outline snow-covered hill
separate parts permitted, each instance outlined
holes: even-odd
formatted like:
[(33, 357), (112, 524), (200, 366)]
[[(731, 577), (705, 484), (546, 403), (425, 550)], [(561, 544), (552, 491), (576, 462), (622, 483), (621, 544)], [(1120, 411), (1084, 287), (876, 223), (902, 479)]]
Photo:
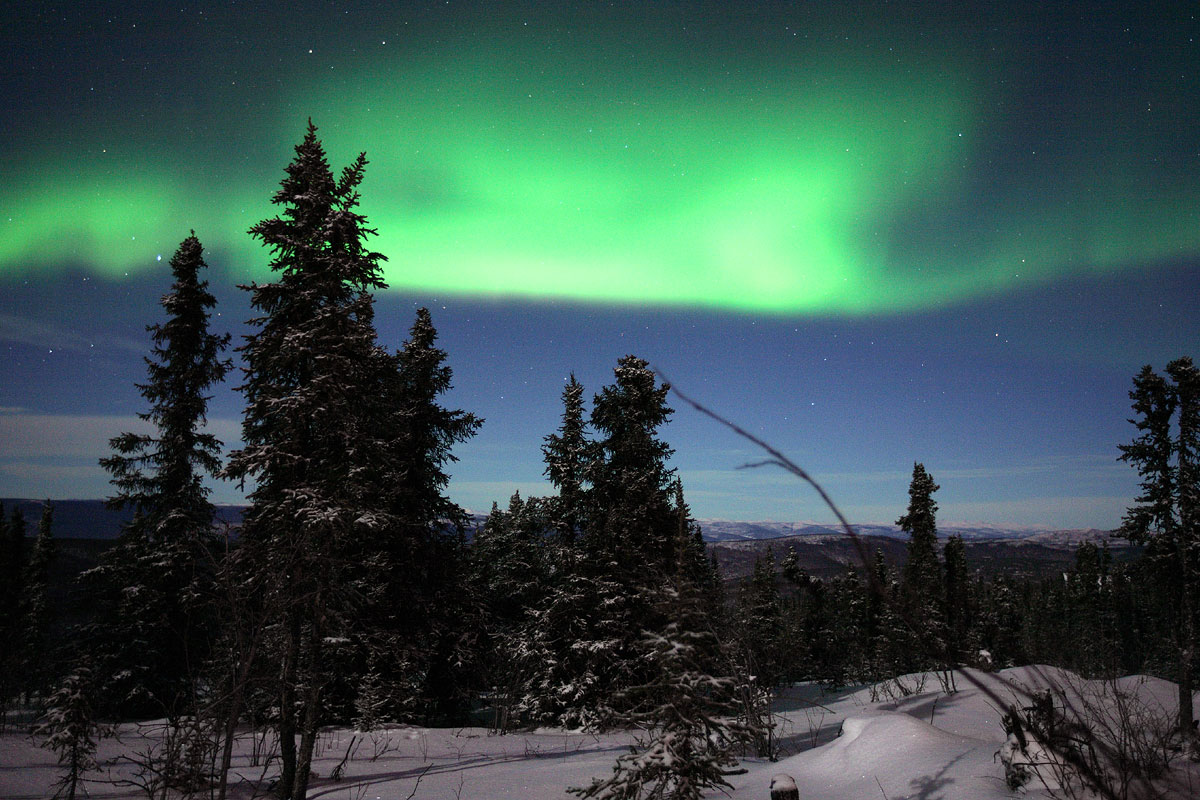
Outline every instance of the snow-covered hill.
[[(1110, 725), (1118, 703), (1137, 716), (1138, 732), (1153, 734), (1156, 726), (1170, 726), (1176, 697), (1174, 684), (1137, 675), (1114, 682), (1091, 682), (1050, 667), (1024, 667), (993, 674), (971, 670), (955, 674), (958, 692), (945, 693), (934, 675), (910, 675), (886, 684), (827, 693), (812, 685), (795, 686), (781, 693), (777, 733), (783, 746), (779, 762), (743, 758), (744, 774), (730, 776), (732, 800), (766, 800), (772, 777), (783, 773), (794, 779), (804, 800), (838, 800), (887, 797), (891, 800), (1010, 800), (1015, 794), (1005, 784), (1004, 766), (996, 756), (1006, 739), (999, 717), (1007, 704), (1027, 705), (1028, 690), (1052, 687), (1086, 713)], [(455, 798), (545, 800), (564, 797), (565, 789), (608, 774), (614, 761), (634, 740), (629, 733), (590, 735), (547, 729), (495, 737), (480, 728), (437, 729), (398, 726), (368, 733), (332, 728), (322, 734), (310, 798)], [(102, 770), (89, 776), (87, 788), (92, 798), (131, 800), (146, 795), (136, 787), (136, 762), (157, 743), (158, 727), (122, 725), (119, 739), (101, 741)], [(30, 800), (47, 797), (58, 769), (52, 753), (38, 748), (25, 733), (11, 724), (0, 741), (0, 798)], [(247, 735), (239, 741), (235, 759), (233, 797), (251, 797), (254, 783), (264, 789), (275, 767), (252, 763), (252, 739)], [(1200, 765), (1174, 754), (1174, 770), (1162, 796), (1182, 800), (1200, 795)], [(1038, 799), (1053, 796), (1035, 776), (1018, 796)], [(344, 776), (337, 782), (329, 776), (344, 757)], [(706, 797), (726, 797), (716, 790)]]

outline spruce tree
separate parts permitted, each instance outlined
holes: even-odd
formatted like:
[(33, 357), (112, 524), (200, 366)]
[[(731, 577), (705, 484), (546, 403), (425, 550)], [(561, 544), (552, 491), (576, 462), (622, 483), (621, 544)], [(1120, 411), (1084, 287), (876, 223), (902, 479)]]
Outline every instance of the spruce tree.
[(826, 615), (820, 635), (825, 655), (821, 670), (824, 680), (832, 687), (839, 688), (862, 678), (869, 673), (868, 641), (865, 633), (869, 607), (862, 579), (852, 568), (834, 576), (827, 582), (825, 608), (830, 612)]
[(483, 670), (486, 686), (491, 691), (495, 712), (492, 729), (503, 734), (515, 720), (530, 666), (524, 662), (530, 646), (528, 624), (532, 610), (545, 605), (550, 579), (547, 551), (553, 545), (544, 538), (549, 526), (545, 500), (535, 498), (525, 501), (515, 492), (506, 511), (494, 505), (490, 515), (473, 540), (470, 552), (472, 567), (471, 590), (484, 604)]
[(1120, 529), (1121, 536), (1147, 546), (1146, 557), (1170, 597), (1171, 626), (1176, 654), (1175, 677), (1179, 692), (1178, 724), (1182, 737), (1195, 737), (1191, 695), (1197, 638), (1197, 595), (1200, 590), (1200, 370), (1185, 356), (1166, 365), (1166, 377), (1160, 376), (1147, 364), (1134, 379), (1134, 387), (1130, 394), (1136, 418), (1131, 421), (1140, 433), (1130, 444), (1121, 446), (1121, 459), (1134, 465), (1142, 479), (1141, 492), (1134, 506), (1129, 508)]
[(220, 468), (221, 444), (213, 434), (206, 432), (208, 391), (223, 380), (231, 364), (220, 356), (230, 340), (229, 334), (218, 335), (209, 331), (210, 311), (217, 304), (200, 272), (206, 268), (202, 246), (194, 232), (182, 241), (169, 263), (175, 283), (161, 301), (168, 321), (146, 327), (153, 340), (152, 357), (146, 358), (148, 382), (137, 387), (151, 408), (137, 416), (153, 425), (154, 434), (124, 433), (110, 441), (115, 455), (101, 460), (117, 491), (107, 504), (114, 509), (130, 508), (144, 515), (148, 538), (154, 542), (187, 542), (190, 538), (211, 539), (213, 508), (203, 482), (206, 475), (215, 475)]
[(55, 783), (55, 792), (52, 797), (74, 800), (85, 773), (99, 768), (95, 758), (97, 741), (108, 733), (96, 721), (92, 698), (93, 690), (91, 670), (85, 666), (76, 666), (63, 680), (48, 700), (46, 710), (32, 733), (42, 739), (41, 746), (55, 752), (64, 771)]
[(756, 558), (752, 574), (742, 582), (738, 597), (737, 626), (743, 659), (759, 686), (771, 692), (783, 676), (783, 656), (782, 650), (783, 622), (780, 592), (775, 581), (775, 562), (772, 550), (769, 546), (764, 558)]
[(617, 720), (642, 732), (630, 754), (619, 757), (609, 778), (594, 780), (591, 785), (568, 790), (579, 797), (612, 800), (651, 797), (678, 800), (699, 800), (706, 790), (731, 786), (724, 777), (737, 762), (733, 751), (764, 736), (762, 725), (739, 715), (737, 681), (728, 673), (732, 660), (712, 626), (702, 588), (693, 578), (694, 557), (691, 553), (691, 534), (686, 524), (677, 527), (673, 551), (676, 555), (673, 573), (666, 574), (667, 584), (657, 593), (656, 610), (665, 623), (659, 631), (645, 631), (639, 646), (648, 669), (646, 682), (622, 689)]
[(591, 424), (598, 435), (594, 455), (585, 474), (590, 482), (590, 518), (586, 546), (599, 558), (612, 560), (618, 569), (634, 581), (667, 574), (674, 562), (675, 516), (672, 510), (671, 486), (674, 470), (666, 465), (673, 451), (657, 434), (673, 412), (665, 403), (670, 386), (658, 384), (646, 361), (630, 354), (620, 359), (614, 373), (616, 381), (594, 397)]
[(505, 627), (519, 622), (527, 609), (537, 605), (545, 582), (544, 539), (546, 516), (543, 501), (538, 498), (523, 500), (518, 493), (513, 493), (506, 510), (500, 510), (495, 504), (482, 528), (475, 536), (471, 550), (474, 584), (489, 605), (489, 614), (493, 623)]
[[(386, 471), (379, 476), (378, 485), (391, 525), (374, 529), (375, 536), (362, 539), (363, 545), (374, 550), (366, 555), (378, 569), (362, 576), (372, 585), (359, 585), (363, 594), (377, 593), (369, 612), (376, 643), (388, 641), (402, 649), (409, 671), (383, 675), (397, 685), (409, 685), (417, 674), (426, 676), (422, 693), (428, 702), (426, 719), (459, 717), (465, 706), (470, 678), (461, 666), (473, 658), (463, 650), (478, 613), (461, 590), (470, 569), (465, 544), (466, 512), (448, 498), (449, 468), (456, 460), (451, 448), (473, 436), (483, 421), (467, 411), (443, 407), (441, 397), (451, 389), (453, 373), (446, 352), (437, 346), (437, 332), (428, 309), (418, 308), (408, 339), (395, 356), (395, 371), (388, 373), (384, 389), (389, 417)], [(378, 663), (395, 663), (395, 651), (374, 654)]]
[(907, 512), (895, 523), (910, 536), (907, 548), (907, 558), (902, 575), (902, 610), (918, 641), (921, 654), (914, 654), (917, 659), (908, 666), (915, 668), (924, 668), (935, 662), (944, 663), (945, 645), (942, 572), (937, 553), (936, 504), (932, 496), (939, 488), (921, 463), (915, 463), (909, 490), (909, 503)]
[(53, 506), (48, 498), (44, 504), (37, 535), (27, 567), (23, 613), (23, 629), (19, 642), (21, 654), (23, 680), (28, 691), (41, 691), (49, 674), (48, 628), (51, 622), (49, 596), (50, 569), (57, 555), (57, 544), (53, 537)]
[(592, 400), (591, 426), (597, 436), (585, 474), (590, 487), (588, 492), (587, 529), (582, 542), (586, 575), (600, 591), (591, 639), (609, 662), (597, 670), (600, 689), (619, 699), (621, 689), (644, 680), (648, 666), (637, 654), (642, 631), (660, 631), (664, 620), (654, 606), (655, 592), (664, 584), (676, 566), (679, 523), (672, 496), (674, 470), (666, 465), (673, 451), (659, 436), (659, 429), (673, 412), (666, 404), (669, 385), (659, 385), (647, 362), (631, 355), (619, 359), (613, 384), (603, 388)]
[(647, 682), (624, 690), (622, 701), (627, 708), (619, 718), (642, 732), (632, 753), (619, 757), (609, 778), (596, 780), (589, 786), (568, 790), (582, 797), (604, 800), (645, 797), (699, 800), (706, 790), (731, 786), (724, 777), (737, 762), (734, 751), (755, 739), (758, 732), (738, 717), (734, 678), (716, 673), (712, 654), (720, 649), (714, 633), (697, 625), (704, 617), (700, 599), (676, 596), (675, 609), (665, 611), (672, 619), (661, 632), (646, 632), (641, 647), (652, 674)]
[(562, 395), (564, 408), (561, 425), (557, 433), (546, 436), (542, 449), (546, 466), (544, 473), (559, 492), (555, 502), (555, 525), (560, 537), (565, 541), (572, 543), (583, 525), (586, 506), (585, 476), (592, 449), (587, 439), (583, 414), (583, 387), (572, 373)]
[(399, 405), (397, 416), (402, 428), (393, 440), (392, 465), (396, 480), (391, 489), (393, 508), (403, 524), (423, 536), (444, 533), (447, 524), (457, 532), (465, 529), (466, 513), (446, 496), (449, 479), (447, 468), (458, 459), (452, 453), (452, 446), (471, 439), (483, 421), (473, 414), (457, 409), (447, 409), (439, 404), (439, 397), (451, 389), (453, 372), (446, 363), (447, 353), (436, 345), (437, 333), (428, 309), (419, 307), (408, 338), (397, 356), (399, 383), (392, 398)]
[(873, 578), (863, 584), (867, 593), (866, 614), (869, 643), (865, 678), (872, 682), (880, 682), (902, 673), (910, 661), (915, 639), (911, 631), (904, 623), (899, 613), (900, 587), (881, 550), (877, 550), (872, 564)]
[(672, 504), (677, 526), (676, 537), (677, 560), (682, 567), (686, 578), (705, 600), (704, 610), (709, 616), (714, 629), (725, 615), (724, 602), (724, 593), (720, 574), (715, 561), (715, 554), (710, 555), (704, 542), (701, 526), (691, 517), (691, 511), (684, 497), (682, 480), (676, 477), (672, 485)]
[(178, 715), (181, 700), (192, 695), (187, 686), (211, 642), (215, 623), (207, 603), (211, 594), (214, 544), (213, 509), (204, 480), (219, 471), (221, 442), (206, 431), (208, 392), (223, 379), (231, 364), (220, 357), (230, 337), (209, 332), (210, 311), (217, 303), (200, 274), (206, 267), (202, 245), (194, 233), (183, 240), (170, 262), (174, 282), (162, 301), (167, 321), (146, 327), (154, 343), (147, 364), (147, 382), (137, 386), (150, 408), (137, 416), (152, 425), (152, 433), (125, 432), (109, 441), (114, 454), (99, 461), (110, 474), (116, 492), (106, 503), (112, 509), (132, 509), (135, 517), (97, 567), (82, 576), (101, 611), (90, 632), (100, 698), (110, 712)]
[(547, 500), (548, 522), (556, 537), (545, 545), (543, 557), (546, 573), (540, 595), (506, 643), (518, 673), (521, 695), (517, 709), (531, 720), (573, 727), (599, 728), (608, 713), (606, 679), (616, 665), (615, 639), (603, 630), (617, 622), (615, 615), (607, 621), (600, 619), (600, 608), (625, 609), (628, 603), (621, 598), (614, 606), (601, 599), (606, 593), (616, 595), (622, 588), (586, 556), (579, 538), (586, 531), (591, 499), (587, 486), (588, 471), (597, 451), (587, 437), (583, 411), (583, 387), (572, 373), (562, 393), (563, 411), (561, 427), (543, 439), (544, 473), (559, 492)]
[(260, 582), (262, 599), (281, 609), (277, 638), (279, 733), (282, 770), (277, 788), (280, 797), (304, 800), (314, 745), (324, 714), (323, 696), (327, 681), (326, 640), (342, 634), (353, 566), (362, 564), (361, 539), (375, 540), (392, 522), (380, 482), (395, 479), (388, 466), (389, 450), (396, 436), (396, 409), (387, 407), (394, 394), (396, 362), (376, 344), (372, 292), (384, 286), (380, 266), (383, 256), (364, 247), (373, 231), (356, 209), (367, 158), (362, 154), (335, 179), (311, 121), (273, 201), (283, 212), (254, 226), (250, 232), (272, 251), (273, 282), (246, 286), (259, 316), (249, 322), (255, 328), (240, 349), (245, 359), (243, 448), (231, 454), (226, 476), (255, 483), (243, 524), (243, 546), (249, 548), (250, 579)]
[(951, 535), (947, 540), (944, 550), (944, 617), (946, 629), (946, 648), (949, 661), (953, 664), (960, 664), (967, 656), (969, 648), (969, 633), (972, 623), (971, 617), (970, 578), (963, 539), (958, 535)]

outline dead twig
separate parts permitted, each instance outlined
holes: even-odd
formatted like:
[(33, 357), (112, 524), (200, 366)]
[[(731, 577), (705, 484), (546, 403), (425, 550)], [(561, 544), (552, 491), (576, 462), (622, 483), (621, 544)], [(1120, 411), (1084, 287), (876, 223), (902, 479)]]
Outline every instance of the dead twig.
[(431, 762), (421, 772), (418, 776), (411, 792), (407, 796), (404, 800), (413, 800), (419, 787), (421, 781), (427, 772), (434, 766)]

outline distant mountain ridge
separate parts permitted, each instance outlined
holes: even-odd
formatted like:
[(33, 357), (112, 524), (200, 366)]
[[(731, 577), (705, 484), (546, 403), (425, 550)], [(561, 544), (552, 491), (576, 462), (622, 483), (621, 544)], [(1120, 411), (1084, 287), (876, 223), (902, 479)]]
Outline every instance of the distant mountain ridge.
[[(1105, 541), (1112, 537), (1113, 532), (1099, 529), (1052, 529), (1041, 527), (964, 526), (951, 524), (938, 526), (939, 539), (959, 534), (966, 542), (1028, 542), (1051, 546), (1073, 547), (1084, 541)], [(844, 532), (839, 526), (812, 522), (781, 522), (769, 521), (747, 522), (711, 519), (696, 520), (701, 527), (705, 541), (715, 542), (755, 541), (788, 537), (844, 537)], [(907, 540), (908, 535), (894, 525), (866, 524), (853, 524), (855, 532), (861, 536)]]
[[(767, 540), (788, 537), (803, 537), (815, 543), (817, 537), (841, 537), (845, 533), (837, 526), (812, 522), (742, 521), (698, 519), (705, 541), (712, 543)], [(54, 533), (57, 538), (114, 539), (133, 514), (128, 511), (112, 511), (106, 508), (103, 500), (53, 500), (55, 508)], [(967, 542), (1021, 542), (1036, 543), (1051, 547), (1073, 547), (1084, 541), (1103, 541), (1111, 538), (1112, 532), (1095, 529), (1074, 529), (1058, 530), (1034, 527), (967, 526), (947, 525), (939, 527), (939, 536), (960, 535)], [(24, 498), (2, 498), (6, 519), (15, 507), (21, 509), (26, 520), (28, 535), (35, 535), (43, 501)], [(907, 535), (894, 525), (856, 524), (854, 529), (859, 535), (887, 539), (907, 539)], [(238, 526), (247, 506), (239, 505), (217, 505), (218, 522)], [(471, 527), (481, 526), (486, 519), (486, 514), (474, 513), (469, 515)]]

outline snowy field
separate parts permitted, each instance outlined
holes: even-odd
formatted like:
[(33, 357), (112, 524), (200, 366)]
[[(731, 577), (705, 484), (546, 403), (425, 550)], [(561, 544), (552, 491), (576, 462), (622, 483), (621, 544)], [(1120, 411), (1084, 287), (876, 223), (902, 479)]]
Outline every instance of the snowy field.
[[(1176, 697), (1175, 685), (1152, 678), (1130, 677), (1107, 683), (1083, 681), (1054, 668), (1026, 667), (990, 674), (972, 671), (955, 675), (958, 692), (945, 693), (935, 675), (905, 677), (897, 683), (826, 694), (815, 687), (798, 686), (784, 692), (779, 703), (780, 760), (743, 759), (744, 774), (730, 776), (733, 790), (709, 794), (739, 800), (767, 800), (772, 777), (782, 772), (794, 778), (802, 800), (886, 799), (891, 800), (989, 800), (1019, 796), (1036, 798), (1056, 796), (1036, 777), (1017, 793), (1007, 788), (999, 752), (1006, 741), (1000, 720), (1004, 703), (1027, 702), (1015, 685), (1037, 690), (1053, 684), (1103, 725), (1124, 717), (1134, 720), (1135, 733), (1149, 733), (1157, 724), (1170, 724)], [(482, 728), (436, 729), (400, 726), (364, 734), (331, 728), (322, 737), (309, 797), (336, 800), (387, 800), (460, 798), (537, 800), (566, 797), (565, 789), (608, 774), (614, 761), (632, 742), (631, 734), (588, 735), (552, 730), (492, 736)], [(25, 800), (48, 797), (58, 769), (53, 754), (36, 746), (25, 734), (9, 733), (0, 738), (0, 799)], [(100, 746), (101, 771), (90, 775), (85, 788), (91, 798), (145, 798), (148, 793), (137, 786), (135, 759), (156, 743), (147, 728), (122, 726), (119, 739), (106, 739)], [(266, 744), (248, 735), (238, 743), (231, 798), (262, 796), (275, 762), (264, 768)], [(1174, 767), (1167, 797), (1200, 798), (1200, 766), (1172, 753)], [(330, 775), (344, 758), (342, 779), (334, 781)], [(1053, 770), (1044, 770), (1046, 783), (1055, 787)], [(1116, 702), (1126, 710), (1115, 714)]]

